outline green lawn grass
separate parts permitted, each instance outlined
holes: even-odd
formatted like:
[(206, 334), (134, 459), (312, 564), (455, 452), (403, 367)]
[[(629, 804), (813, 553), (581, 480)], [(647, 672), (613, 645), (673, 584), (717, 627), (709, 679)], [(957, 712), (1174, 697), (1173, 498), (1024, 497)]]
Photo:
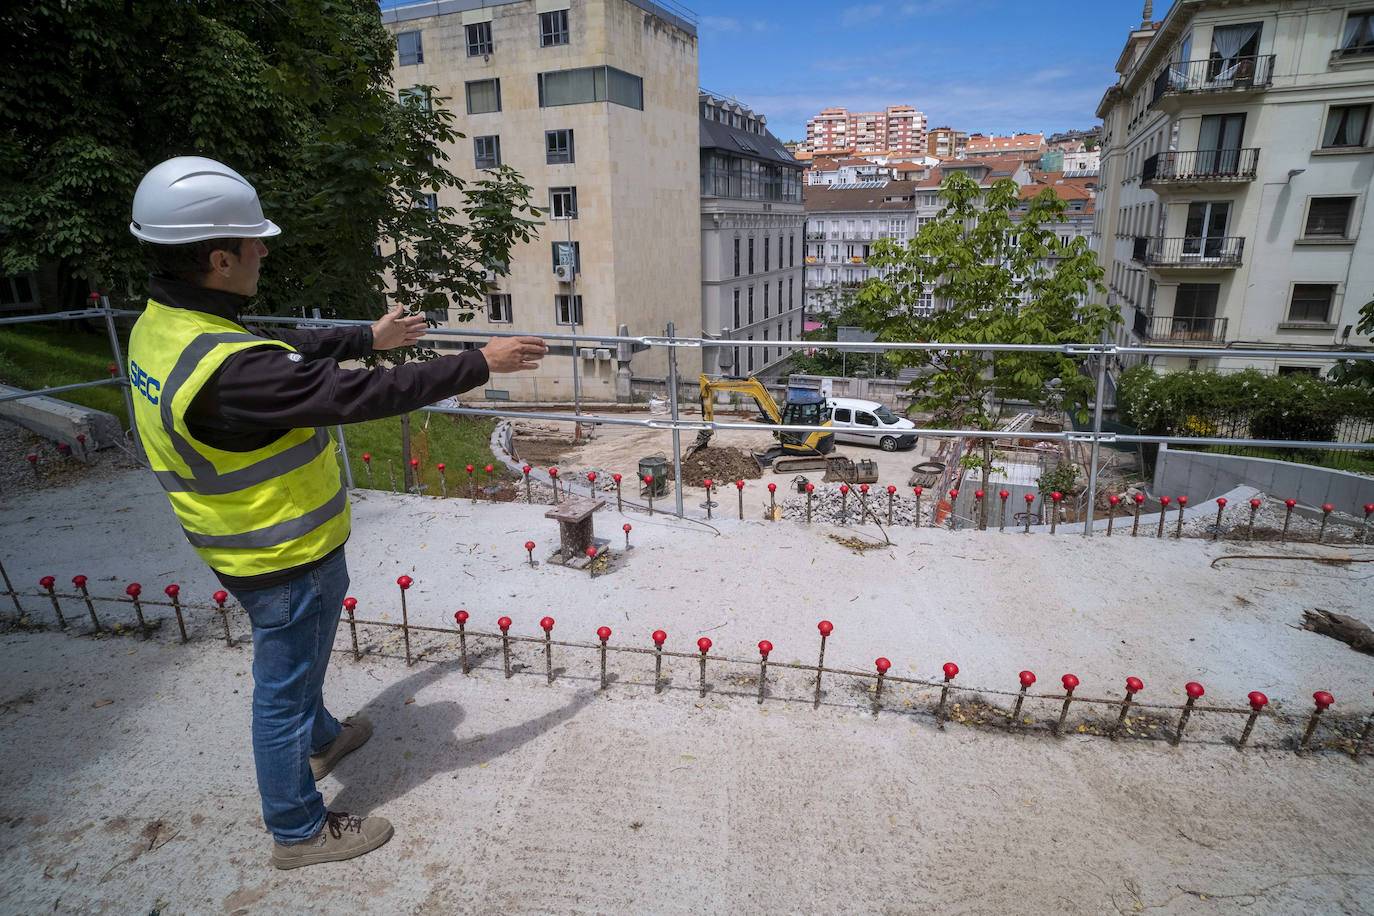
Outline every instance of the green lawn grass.
[[(0, 382), (31, 390), (110, 378), (108, 367), (115, 362), (104, 327), (93, 331), (68, 321), (64, 323), (31, 323), (0, 328)], [(125, 427), (129, 422), (123, 396), (118, 386), (109, 385), (60, 393), (61, 400), (111, 413), (119, 417)], [(127, 340), (121, 340), (121, 346), (127, 353)]]
[[(482, 469), (490, 463), (495, 467), (494, 478), (499, 479), (505, 472), (504, 466), (495, 461), (488, 445), (497, 421), (488, 418), (451, 416), (417, 411), (411, 414), (411, 454), (419, 463), (420, 483), (426, 486), (425, 494), (437, 495), (441, 494), (441, 484), (436, 465), (441, 462), (447, 465), (446, 475), (449, 494), (467, 495), (467, 475), (463, 467), (469, 463), (476, 467), (475, 479), (480, 487), (486, 484), (486, 475)], [(355, 486), (366, 489), (368, 478), (362, 454), (370, 454), (374, 488), (384, 490), (391, 489), (388, 459), (394, 466), (397, 490), (402, 489), (401, 422), (399, 416), (344, 426), (344, 430)]]

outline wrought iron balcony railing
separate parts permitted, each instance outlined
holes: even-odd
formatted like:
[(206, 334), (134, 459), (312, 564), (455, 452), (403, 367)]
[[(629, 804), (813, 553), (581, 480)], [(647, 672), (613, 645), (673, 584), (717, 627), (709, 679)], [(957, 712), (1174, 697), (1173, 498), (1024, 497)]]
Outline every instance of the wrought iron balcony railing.
[(1151, 104), (1155, 104), (1168, 94), (1223, 92), (1267, 88), (1272, 82), (1275, 55), (1256, 55), (1258, 56), (1170, 63), (1156, 76)]
[(1172, 182), (1185, 183), (1249, 181), (1256, 177), (1259, 148), (1236, 149), (1223, 149), (1161, 152), (1147, 158), (1142, 166), (1141, 184), (1146, 185)]
[(1245, 237), (1199, 236), (1182, 237), (1135, 237), (1132, 259), (1147, 266), (1158, 267), (1234, 268), (1241, 266)]
[(1226, 338), (1227, 318), (1180, 316), (1150, 316), (1138, 311), (1135, 313), (1134, 330), (1142, 340), (1157, 343), (1178, 343), (1187, 344), (1210, 343), (1224, 343)]

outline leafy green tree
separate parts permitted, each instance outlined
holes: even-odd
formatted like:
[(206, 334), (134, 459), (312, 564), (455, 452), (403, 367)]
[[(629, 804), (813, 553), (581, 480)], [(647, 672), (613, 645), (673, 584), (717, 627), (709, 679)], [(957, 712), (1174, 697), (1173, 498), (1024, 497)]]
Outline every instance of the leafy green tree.
[[(817, 347), (813, 352), (794, 351), (789, 362), (789, 371), (801, 374), (837, 377), (853, 377), (861, 369), (871, 377), (895, 378), (898, 368), (883, 354), (871, 354), (859, 352), (845, 352), (832, 348)], [(802, 339), (820, 343), (838, 341), (839, 327), (861, 327), (865, 315), (856, 302), (856, 288), (837, 284), (820, 294), (826, 299), (820, 328), (803, 332)]]
[[(382, 25), (376, 0), (146, 0), (142, 2), (35, 0), (0, 11), (0, 45), (8, 60), (0, 86), (0, 275), (54, 269), (62, 285), (60, 308), (78, 305), (89, 287), (105, 292), (122, 305), (140, 304), (146, 271), (144, 256), (127, 228), (134, 189), (147, 168), (171, 156), (193, 154), (220, 159), (253, 181), (268, 215), (284, 229), (274, 241), (256, 305), (261, 313), (289, 314), (317, 308), (330, 317), (374, 318), (384, 309), (387, 297), (416, 310), (458, 309), (462, 320), (482, 301), (484, 267), (505, 265), (512, 244), (530, 239), (538, 213), (528, 207), (529, 188), (510, 169), (493, 170), (469, 186), (446, 170), (446, 148), (460, 138), (452, 114), (428, 87), (391, 88), (390, 70), (396, 45)], [(430, 206), (430, 195), (461, 203)]]
[[(1374, 360), (1340, 360), (1331, 369), (1328, 374), (1331, 379), (1340, 385), (1374, 390)], [(1359, 311), (1359, 320), (1356, 327), (1357, 332), (1367, 337), (1374, 336), (1374, 299), (1370, 299)]]
[[(1093, 292), (1103, 293), (1102, 270), (1082, 236), (1063, 244), (1052, 227), (1067, 220), (1065, 203), (1048, 188), (1030, 200), (1018, 219), (1013, 215), (1021, 203), (1016, 183), (1004, 178), (985, 190), (963, 172), (953, 172), (940, 189), (944, 205), (937, 218), (923, 226), (905, 245), (888, 239), (876, 242), (870, 262), (881, 274), (865, 282), (857, 297), (867, 326), (884, 342), (940, 341), (955, 344), (1047, 344), (1096, 343), (1119, 318), (1114, 309), (1090, 303)], [(894, 351), (891, 355), (898, 364), (928, 368), (930, 374), (914, 383), (914, 409), (933, 412), (935, 426), (996, 430), (1003, 398), (1016, 397), (1044, 406), (1084, 413), (1095, 392), (1095, 381), (1080, 374), (1074, 360), (1068, 355), (952, 349), (937, 351)], [(991, 439), (981, 439), (975, 452), (961, 459), (965, 468), (981, 470), (984, 491), (994, 459)], [(922, 296), (931, 296), (937, 307), (928, 315), (917, 307)], [(979, 525), (986, 526), (986, 500)]]

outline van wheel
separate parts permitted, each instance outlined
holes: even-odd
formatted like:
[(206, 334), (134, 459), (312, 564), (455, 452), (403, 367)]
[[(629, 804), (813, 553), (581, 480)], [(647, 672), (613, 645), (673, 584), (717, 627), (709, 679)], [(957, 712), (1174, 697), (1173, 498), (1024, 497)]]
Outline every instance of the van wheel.
[(892, 452), (897, 450), (897, 441), (894, 437), (886, 436), (880, 440), (880, 447), (883, 451)]

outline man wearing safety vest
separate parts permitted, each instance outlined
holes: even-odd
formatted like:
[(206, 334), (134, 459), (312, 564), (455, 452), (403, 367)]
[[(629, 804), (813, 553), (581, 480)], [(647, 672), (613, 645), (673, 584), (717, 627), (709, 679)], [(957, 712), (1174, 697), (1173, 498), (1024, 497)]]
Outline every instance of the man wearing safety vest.
[(263, 214), (254, 188), (240, 175), (216, 160), (180, 156), (152, 168), (137, 188), (130, 231), (145, 244), (154, 264), (146, 310), (134, 326), (129, 345), (136, 425), (151, 465), (190, 543), (247, 611), (254, 631), (252, 741), (264, 820), (275, 841), (270, 863), (282, 869), (351, 858), (382, 846), (394, 833), (388, 820), (327, 811), (315, 783), (371, 736), (372, 725), (362, 716), (339, 722), (324, 707), (322, 685), (349, 581), (343, 548), (350, 531), (348, 498), (326, 426), (398, 415), (485, 384), (490, 374), (535, 369), (548, 348), (534, 336), (493, 339), (484, 348), (383, 370), (344, 370), (337, 362), (415, 343), (424, 335), (424, 319), (398, 308), (370, 326), (250, 333), (237, 318), (257, 289), (265, 238), (281, 233)]

